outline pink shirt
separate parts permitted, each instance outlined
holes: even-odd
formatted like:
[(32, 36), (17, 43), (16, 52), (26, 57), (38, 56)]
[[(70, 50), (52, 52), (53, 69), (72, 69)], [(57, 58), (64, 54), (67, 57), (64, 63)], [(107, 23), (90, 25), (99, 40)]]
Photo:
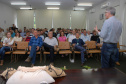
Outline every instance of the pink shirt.
[(64, 42), (65, 42), (67, 38), (64, 36), (63, 37), (59, 37), (58, 40)]

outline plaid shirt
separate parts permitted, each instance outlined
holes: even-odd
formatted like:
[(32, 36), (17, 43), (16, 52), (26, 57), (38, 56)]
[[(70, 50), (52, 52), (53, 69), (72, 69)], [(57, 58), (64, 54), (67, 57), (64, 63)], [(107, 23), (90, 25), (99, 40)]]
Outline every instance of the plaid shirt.
[(43, 43), (42, 38), (38, 36), (38, 37), (37, 39), (34, 35), (30, 40), (28, 47), (29, 46), (35, 45), (41, 47)]

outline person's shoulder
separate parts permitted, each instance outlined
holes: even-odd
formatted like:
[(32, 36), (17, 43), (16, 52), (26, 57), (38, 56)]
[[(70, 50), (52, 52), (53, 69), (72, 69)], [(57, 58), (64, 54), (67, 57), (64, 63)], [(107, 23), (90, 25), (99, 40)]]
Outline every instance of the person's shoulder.
[(56, 38), (54, 36), (52, 39), (56, 40)]
[(45, 40), (49, 39), (50, 38), (46, 37)]
[(77, 39), (75, 38), (71, 41), (75, 41)]

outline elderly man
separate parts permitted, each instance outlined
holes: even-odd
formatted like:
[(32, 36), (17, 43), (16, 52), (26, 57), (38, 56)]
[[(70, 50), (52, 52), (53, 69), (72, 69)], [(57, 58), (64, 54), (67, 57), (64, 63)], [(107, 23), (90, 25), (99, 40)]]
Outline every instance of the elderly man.
[(74, 29), (72, 32), (72, 35), (70, 35), (68, 40), (71, 44), (72, 42), (72, 40), (76, 38), (75, 34), (76, 36), (76, 31)]
[(30, 40), (29, 44), (28, 47), (29, 45), (30, 55), (28, 57), (25, 61), (26, 62), (30, 62), (31, 58), (32, 60), (32, 65), (30, 66), (34, 66), (36, 57), (36, 51), (38, 51), (41, 47), (43, 43), (42, 38), (38, 36), (38, 31), (35, 30), (33, 33), (34, 35)]
[(115, 66), (115, 62), (117, 50), (117, 43), (119, 42), (119, 38), (122, 32), (122, 25), (120, 21), (119, 21), (115, 18), (116, 10), (114, 7), (109, 7), (106, 9), (105, 16), (107, 20), (104, 22), (101, 32), (99, 32), (97, 27), (97, 25), (95, 29), (98, 33), (101, 38), (103, 38), (103, 44), (101, 54), (101, 60), (102, 68), (110, 68)]
[(82, 35), (81, 33), (81, 39), (85, 42), (86, 41), (90, 41), (90, 37), (87, 35), (87, 31), (85, 29)]
[(50, 64), (53, 65), (54, 65), (54, 50), (57, 51), (58, 51), (58, 43), (56, 38), (54, 37), (53, 36), (53, 32), (51, 31), (49, 32), (48, 33), (48, 37), (45, 38), (43, 45), (45, 50), (50, 52)]
[(83, 40), (79, 38), (80, 36), (80, 34), (78, 33), (76, 33), (76, 38), (72, 40), (72, 44), (75, 49), (76, 50), (81, 52), (81, 64), (82, 62), (81, 66), (83, 66), (85, 61), (84, 56), (84, 52), (86, 51), (83, 46), (87, 46), (86, 45)]

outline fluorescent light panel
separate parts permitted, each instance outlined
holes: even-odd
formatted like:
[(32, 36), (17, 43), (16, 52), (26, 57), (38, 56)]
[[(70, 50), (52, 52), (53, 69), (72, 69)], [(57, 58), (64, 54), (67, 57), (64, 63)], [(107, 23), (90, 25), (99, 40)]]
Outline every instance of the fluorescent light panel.
[(76, 5), (81, 6), (92, 6), (92, 3), (79, 3)]
[(60, 5), (60, 2), (46, 2), (45, 5)]
[(12, 2), (11, 5), (26, 5), (26, 2)]
[(86, 10), (84, 8), (78, 7), (76, 7), (72, 9), (76, 10)]
[(27, 7), (22, 7), (19, 9), (31, 9), (33, 8)]
[(58, 11), (59, 7), (49, 7), (46, 9), (55, 9), (56, 10), (57, 9)]

